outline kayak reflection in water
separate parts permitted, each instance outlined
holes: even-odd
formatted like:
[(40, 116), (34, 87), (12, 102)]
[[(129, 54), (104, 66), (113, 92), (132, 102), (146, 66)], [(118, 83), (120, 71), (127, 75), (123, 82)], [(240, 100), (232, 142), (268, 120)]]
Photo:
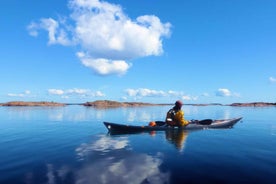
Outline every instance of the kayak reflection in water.
[(168, 125), (173, 126), (185, 126), (189, 124), (189, 121), (185, 120), (184, 117), (184, 112), (185, 111), (181, 110), (183, 104), (182, 101), (179, 100), (175, 102), (175, 106), (167, 112), (166, 119), (165, 121)]
[(179, 151), (183, 151), (185, 147), (185, 143), (188, 136), (188, 132), (184, 130), (168, 130), (164, 133), (166, 134), (166, 139), (176, 147)]

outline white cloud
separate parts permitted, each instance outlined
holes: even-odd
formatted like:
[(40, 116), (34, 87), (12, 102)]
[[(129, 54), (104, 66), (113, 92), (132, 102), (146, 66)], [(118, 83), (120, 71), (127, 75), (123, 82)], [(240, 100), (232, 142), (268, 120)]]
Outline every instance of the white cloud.
[(106, 95), (104, 93), (100, 91), (97, 91), (93, 94), (98, 97), (102, 97)]
[(181, 97), (183, 98), (181, 99), (188, 101), (195, 101), (199, 98), (195, 96), (185, 95)]
[(27, 90), (24, 92), (26, 95), (31, 94), (31, 91)]
[(11, 97), (25, 97), (31, 94), (32, 93), (28, 90), (24, 91), (26, 92), (20, 93), (8, 93), (7, 95)]
[(191, 101), (195, 101), (199, 98), (197, 96), (193, 96), (184, 94), (184, 92), (178, 91), (169, 90), (167, 93), (167, 96), (173, 96), (171, 97), (181, 98), (182, 100)]
[(63, 95), (64, 93), (64, 91), (59, 89), (49, 89), (48, 92), (49, 94), (58, 95)]
[(219, 96), (223, 97), (232, 96), (232, 94), (230, 90), (225, 88), (221, 88), (217, 90), (216, 95)]
[(270, 82), (275, 83), (276, 83), (276, 78), (272, 77), (270, 77), (269, 80)]
[(68, 94), (77, 94), (81, 95), (89, 93), (89, 90), (85, 89), (81, 89), (75, 88), (74, 89), (70, 89), (65, 92)]
[(72, 96), (89, 97), (102, 97), (106, 95), (103, 92), (99, 91), (95, 91), (95, 92), (88, 89), (83, 89), (75, 88), (73, 89), (69, 89), (65, 90), (59, 89), (49, 89), (48, 92), (51, 95), (59, 95), (63, 98), (67, 99), (71, 97)]
[(127, 89), (126, 92), (128, 96), (132, 97), (137, 95), (137, 90), (133, 89)]
[(143, 97), (172, 97), (175, 99), (181, 99), (189, 101), (194, 101), (198, 100), (198, 98), (197, 96), (185, 95), (184, 92), (178, 91), (169, 90), (169, 91), (156, 90), (144, 88), (139, 88), (137, 89), (127, 89), (125, 90), (127, 94), (129, 97), (133, 97), (135, 99), (139, 98), (139, 99)]
[(129, 64), (122, 60), (110, 60), (102, 58), (95, 59), (87, 57), (86, 56), (86, 59), (84, 55), (79, 53), (78, 55), (83, 65), (92, 69), (96, 74), (105, 75), (115, 74), (122, 75), (131, 67), (131, 64)]
[(173, 91), (174, 90), (169, 90), (168, 93), (168, 95), (174, 96), (178, 97), (176, 96), (181, 96), (185, 94), (183, 92)]
[(71, 24), (63, 20), (55, 20), (51, 18), (42, 18), (38, 24), (33, 22), (27, 27), (31, 36), (38, 36), (38, 30), (41, 29), (48, 30), (49, 44), (53, 44), (70, 45), (74, 44), (80, 46), (82, 54), (78, 56), (84, 66), (88, 67), (98, 74), (103, 75), (117, 74), (120, 75), (127, 73), (125, 72), (132, 66), (126, 62), (135, 58), (154, 55), (155, 56), (163, 54), (162, 38), (170, 36), (170, 23), (162, 23), (158, 17), (153, 15), (146, 15), (140, 16), (135, 19), (131, 19), (126, 15), (121, 6), (103, 1), (95, 0), (72, 0), (68, 2), (71, 12), (70, 18)]
[(49, 45), (54, 44), (60, 44), (66, 46), (73, 44), (73, 41), (69, 40), (68, 36), (67, 35), (67, 30), (60, 25), (63, 22), (61, 21), (59, 22), (51, 18), (42, 18), (39, 23), (35, 23), (33, 22), (29, 25), (27, 27), (28, 30), (30, 35), (36, 37), (40, 34), (39, 33), (38, 30), (41, 29), (48, 31), (48, 43)]
[(163, 91), (161, 91), (153, 90), (144, 88), (141, 88), (137, 89), (127, 89), (126, 92), (128, 95), (128, 96), (135, 97), (147, 97), (151, 96), (149, 97), (160, 96), (164, 96), (167, 94)]
[(24, 97), (24, 94), (18, 94), (12, 93), (8, 93), (8, 96), (13, 97)]
[(38, 32), (37, 29), (39, 29), (39, 25), (36, 23), (33, 22), (31, 23), (27, 26), (27, 30), (28, 30), (30, 35), (35, 37), (38, 36)]

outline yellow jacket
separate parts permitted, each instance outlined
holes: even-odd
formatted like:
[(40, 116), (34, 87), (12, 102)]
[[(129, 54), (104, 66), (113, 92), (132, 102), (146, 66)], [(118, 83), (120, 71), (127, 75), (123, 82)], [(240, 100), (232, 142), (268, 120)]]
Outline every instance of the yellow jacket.
[(174, 121), (181, 126), (186, 126), (189, 122), (188, 121), (184, 119), (184, 112), (181, 110), (177, 112), (176, 113), (174, 117)]
[(184, 112), (182, 110), (178, 110), (176, 113), (172, 108), (167, 114), (166, 121), (169, 125), (181, 126), (185, 126), (189, 124), (189, 122), (188, 121), (184, 119)]

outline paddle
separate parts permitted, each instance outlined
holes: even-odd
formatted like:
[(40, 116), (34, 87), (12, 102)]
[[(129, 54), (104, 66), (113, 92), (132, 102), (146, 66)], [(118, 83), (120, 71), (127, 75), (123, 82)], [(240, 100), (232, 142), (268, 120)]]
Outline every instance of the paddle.
[(197, 122), (196, 123), (203, 125), (209, 125), (214, 121), (211, 119), (203, 119), (205, 120), (200, 120)]
[[(206, 119), (202, 120), (191, 120), (191, 124), (196, 124), (205, 125), (209, 125), (214, 121), (211, 119)], [(156, 125), (159, 126), (164, 126), (166, 123), (167, 122), (161, 121), (155, 121)]]

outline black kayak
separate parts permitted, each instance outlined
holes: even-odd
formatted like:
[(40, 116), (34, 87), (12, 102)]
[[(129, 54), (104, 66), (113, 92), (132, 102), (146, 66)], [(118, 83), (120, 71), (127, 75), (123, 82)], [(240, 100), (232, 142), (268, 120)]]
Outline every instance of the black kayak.
[(165, 122), (159, 121), (156, 122), (156, 126), (147, 126), (149, 125), (142, 126), (132, 125), (120, 124), (108, 122), (103, 122), (109, 131), (109, 132), (128, 133), (144, 132), (157, 131), (176, 130), (174, 129), (185, 130), (190, 130), (207, 129), (212, 128), (210, 129), (217, 128), (229, 128), (233, 127), (236, 123), (242, 119), (242, 117), (238, 117), (238, 118), (227, 119), (215, 120), (208, 119), (199, 121), (194, 121), (194, 123), (191, 123), (186, 126), (181, 127), (173, 126), (167, 126)]

